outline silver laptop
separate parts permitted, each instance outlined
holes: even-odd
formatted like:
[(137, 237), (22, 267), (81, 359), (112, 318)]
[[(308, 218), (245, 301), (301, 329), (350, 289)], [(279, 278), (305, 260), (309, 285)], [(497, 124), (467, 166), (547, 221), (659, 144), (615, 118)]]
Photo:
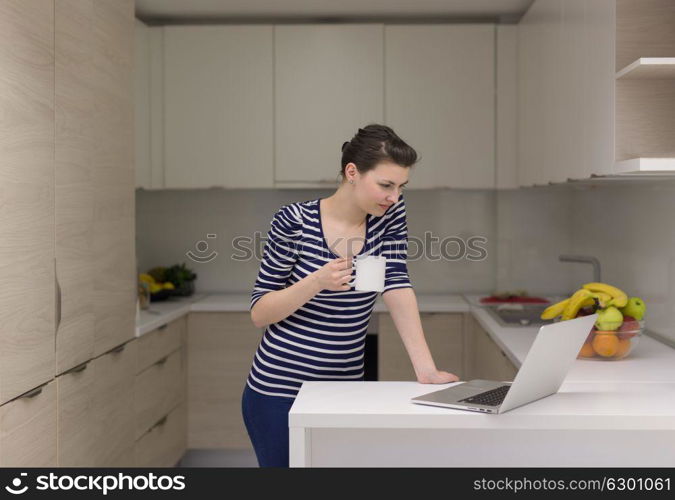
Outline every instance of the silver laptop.
[(591, 315), (541, 326), (537, 335), (524, 361), (513, 382), (501, 382), (477, 379), (458, 384), (452, 387), (412, 398), (411, 402), (418, 404), (446, 407), (488, 413), (503, 413), (509, 410), (556, 393), (559, 389), (567, 373), (574, 362), (598, 315)]

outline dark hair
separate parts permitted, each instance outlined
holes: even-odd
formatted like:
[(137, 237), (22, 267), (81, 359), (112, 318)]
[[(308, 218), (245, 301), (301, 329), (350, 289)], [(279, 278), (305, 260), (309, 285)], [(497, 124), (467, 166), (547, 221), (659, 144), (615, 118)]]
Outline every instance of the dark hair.
[(341, 175), (345, 177), (345, 168), (348, 163), (354, 163), (361, 174), (373, 169), (379, 162), (388, 161), (406, 167), (412, 167), (417, 161), (417, 154), (415, 150), (401, 139), (390, 127), (378, 124), (369, 124), (363, 128), (359, 128), (358, 133), (349, 141), (342, 144)]

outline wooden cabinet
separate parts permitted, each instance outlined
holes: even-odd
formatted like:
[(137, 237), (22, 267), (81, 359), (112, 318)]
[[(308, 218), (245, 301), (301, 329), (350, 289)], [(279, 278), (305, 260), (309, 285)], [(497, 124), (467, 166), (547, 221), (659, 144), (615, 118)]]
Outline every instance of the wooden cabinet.
[(183, 402), (154, 424), (135, 444), (135, 467), (174, 467), (184, 454), (187, 443), (186, 438), (187, 418), (186, 403)]
[(467, 380), (474, 379), (481, 379), (503, 381), (510, 381), (514, 379), (518, 370), (515, 366), (502, 350), (492, 339), (473, 316), (469, 314), (468, 320), (466, 340), (467, 354)]
[(54, 232), (54, 16), (50, 1), (35, 1), (9, 0), (0, 2), (0, 142), (0, 188), (1, 192), (0, 229), (0, 272), (2, 276), (3, 292), (0, 296), (0, 405), (54, 378), (55, 289)]
[(57, 452), (56, 385), (54, 381), (50, 382), (26, 393), (0, 406), (0, 467), (55, 467), (57, 463)]
[(273, 187), (273, 46), (271, 25), (222, 25), (218, 26), (167, 26), (163, 28), (164, 44), (164, 101), (163, 134), (164, 188), (207, 188), (215, 186), (229, 188), (256, 188)]
[(349, 141), (359, 128), (369, 123), (383, 121), (383, 25), (379, 24), (337, 25), (274, 25), (275, 66), (274, 71), (275, 177), (276, 183), (324, 183), (329, 187), (335, 187), (340, 170), (341, 148), (344, 141)]
[(481, 25), (455, 24), (450, 25), (386, 25), (385, 30), (385, 122), (421, 154), (420, 162), (411, 175), (410, 188), (495, 188), (495, 25)]
[(256, 349), (262, 337), (262, 329), (257, 328), (252, 324), (249, 312), (233, 313), (223, 313), (197, 312), (188, 315), (188, 413), (188, 448), (220, 448), (248, 449), (252, 446), (242, 418), (241, 398)]
[(134, 462), (134, 374), (137, 352), (137, 341), (131, 341), (91, 361), (95, 376), (93, 406), (93, 416), (97, 434), (96, 447), (92, 463), (97, 467), (132, 467)]
[(135, 369), (134, 398), (134, 453), (136, 466), (149, 467), (174, 466), (185, 452), (187, 440), (187, 400), (186, 396), (187, 374), (187, 317), (183, 316), (138, 338), (138, 352)]
[[(462, 377), (464, 372), (464, 313), (420, 313), (425, 338), (435, 363), (438, 369), (450, 372)], [(379, 313), (378, 318), (378, 380), (385, 381), (416, 381), (417, 379), (409, 356), (393, 321), (389, 313)]]

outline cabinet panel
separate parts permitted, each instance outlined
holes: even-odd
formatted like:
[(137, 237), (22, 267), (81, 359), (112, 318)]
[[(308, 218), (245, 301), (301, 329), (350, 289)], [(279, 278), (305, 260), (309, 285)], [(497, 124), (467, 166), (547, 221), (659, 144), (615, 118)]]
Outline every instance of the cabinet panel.
[(180, 349), (165, 357), (136, 376), (134, 387), (135, 439), (139, 438), (150, 429), (150, 427), (179, 403), (182, 388), (181, 369), (182, 359)]
[(275, 180), (283, 182), (324, 182), (328, 186), (335, 186), (340, 169), (342, 143), (351, 139), (358, 129), (372, 122), (382, 123), (383, 119), (383, 26), (378, 24), (342, 25), (278, 25), (274, 27), (275, 59), (274, 91), (275, 95)]
[(272, 26), (168, 26), (164, 29), (164, 150), (165, 188), (206, 188), (214, 186), (234, 188), (259, 188), (272, 186), (273, 169), (273, 56)]
[[(463, 335), (464, 321), (463, 314), (457, 313), (421, 313), (420, 315), (426, 340), (437, 368), (457, 375), (462, 379), (464, 371), (464, 356)], [(408, 354), (392, 319), (388, 313), (383, 313), (379, 315), (378, 340), (378, 380), (387, 381), (398, 381), (403, 380), (416, 381), (417, 377)]]
[(58, 454), (57, 463), (59, 467), (92, 467), (96, 446), (98, 429), (96, 425), (94, 406), (94, 399), (96, 380), (94, 365), (90, 362), (80, 367), (76, 367), (73, 371), (63, 374), (56, 378), (57, 398), (57, 406)]
[(133, 84), (134, 0), (98, 0), (93, 3), (92, 84), (94, 99), (92, 130), (95, 143), (92, 160), (92, 177), (94, 197), (93, 234), (94, 270), (92, 278), (95, 321), (94, 355), (97, 356), (134, 337), (137, 287), (135, 252), (135, 197)]
[(472, 319), (472, 346), (470, 378), (503, 381), (513, 380), (518, 370), (506, 356), (499, 346), (492, 340), (488, 334), (475, 319)]
[(188, 395), (188, 448), (230, 448), (249, 449), (251, 445), (243, 420), (241, 406), (241, 398), (256, 349), (261, 339), (261, 330), (253, 325), (249, 313), (210, 313), (201, 312), (188, 314), (188, 382), (189, 386)]
[(122, 346), (91, 361), (90, 366), (95, 371), (95, 378), (93, 402), (94, 410), (94, 422), (97, 438), (92, 462), (94, 467), (128, 467), (133, 465), (134, 449), (134, 385), (137, 350), (137, 344), (135, 340)]
[(385, 122), (422, 155), (417, 168), (412, 171), (410, 188), (495, 188), (495, 119), (495, 66), (494, 61), (495, 25), (391, 25), (385, 27)]
[(60, 374), (88, 360), (93, 356), (94, 330), (93, 278), (94, 274), (93, 237), (94, 208), (93, 159), (94, 144), (92, 111), (94, 104), (92, 85), (93, 4), (91, 0), (67, 0), (55, 2), (56, 59), (55, 98), (55, 236), (56, 274), (61, 293), (61, 319), (56, 332), (56, 373)]
[(150, 82), (150, 28), (141, 21), (136, 18), (135, 23), (134, 79), (135, 83), (134, 89), (135, 93), (134, 105), (135, 117), (135, 169), (136, 187), (149, 188), (153, 187), (152, 182), (151, 145)]
[(56, 467), (57, 447), (56, 390), (56, 384), (52, 381), (7, 403), (0, 407), (0, 467)]
[(139, 337), (137, 341), (138, 345), (138, 357), (136, 373), (139, 373), (179, 348), (182, 342), (182, 337), (187, 327), (186, 322), (186, 316), (183, 316)]
[(55, 291), (54, 228), (54, 15), (51, 0), (27, 2), (20, 0), (0, 1), (0, 176), (0, 194), (2, 208), (0, 212), (0, 271), (3, 285), (0, 303), (0, 404), (54, 378)]
[(135, 467), (174, 467), (185, 452), (186, 445), (187, 412), (185, 402), (174, 409), (159, 421), (144, 435), (135, 443)]

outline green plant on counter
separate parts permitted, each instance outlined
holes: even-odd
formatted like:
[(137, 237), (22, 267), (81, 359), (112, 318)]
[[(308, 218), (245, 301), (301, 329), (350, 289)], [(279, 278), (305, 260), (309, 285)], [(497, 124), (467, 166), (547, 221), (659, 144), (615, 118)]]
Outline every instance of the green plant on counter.
[(186, 267), (185, 263), (180, 264), (176, 264), (167, 268), (164, 273), (165, 281), (170, 281), (178, 288), (182, 288), (188, 283), (195, 280), (197, 276), (193, 271)]

